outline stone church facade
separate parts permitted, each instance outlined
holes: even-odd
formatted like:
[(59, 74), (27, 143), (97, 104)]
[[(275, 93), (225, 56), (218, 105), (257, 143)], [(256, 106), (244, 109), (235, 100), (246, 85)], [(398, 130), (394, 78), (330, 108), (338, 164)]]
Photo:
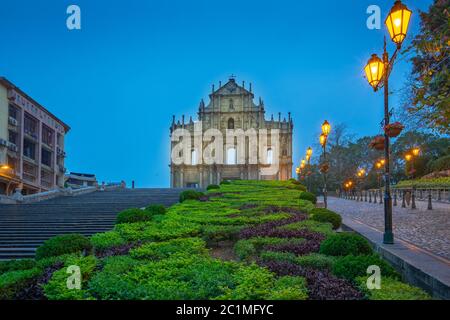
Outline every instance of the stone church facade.
[[(186, 122), (183, 114), (181, 121), (176, 121), (174, 115), (170, 129), (171, 145), (171, 158), (170, 171), (171, 187), (200, 187), (205, 188), (211, 184), (218, 184), (224, 180), (286, 180), (292, 177), (292, 142), (293, 124), (290, 113), (282, 121), (280, 112), (275, 120), (273, 114), (270, 120), (265, 120), (265, 108), (263, 100), (259, 98), (258, 104), (254, 104), (254, 96), (251, 83), (246, 89), (244, 81), (239, 86), (233, 76), (224, 86), (220, 82), (217, 91), (213, 84), (208, 105), (201, 100), (198, 111), (198, 121), (193, 122), (192, 117)], [(211, 142), (203, 139), (195, 146), (195, 135), (203, 135), (212, 129), (223, 134), (223, 143), (221, 142), (224, 161), (211, 162), (203, 161), (203, 154)], [(239, 138), (233, 138), (233, 142), (226, 141), (227, 132), (235, 132), (241, 130), (247, 132), (254, 130), (258, 132), (267, 132), (267, 141), (263, 143), (259, 140), (252, 140), (247, 136), (241, 140), (242, 146), (235, 148)], [(178, 140), (174, 133), (182, 131), (191, 136), (192, 147), (179, 151), (176, 144), (184, 138)], [(191, 152), (188, 162), (178, 163), (173, 159), (173, 153), (182, 156), (184, 152)], [(276, 162), (276, 170), (267, 171), (271, 174), (264, 174), (265, 169)], [(251, 156), (256, 153), (263, 156), (256, 163)]]

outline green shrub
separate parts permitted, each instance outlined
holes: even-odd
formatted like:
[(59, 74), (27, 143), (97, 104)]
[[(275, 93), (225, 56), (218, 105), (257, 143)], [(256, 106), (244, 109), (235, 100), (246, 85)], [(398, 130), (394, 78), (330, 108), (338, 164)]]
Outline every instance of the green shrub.
[(298, 206), (301, 212), (307, 213), (311, 212), (311, 210), (315, 208), (315, 206), (311, 201), (305, 200), (298, 200)]
[(339, 258), (333, 265), (332, 271), (336, 276), (350, 280), (354, 280), (358, 277), (367, 275), (367, 268), (372, 265), (380, 266), (381, 275), (387, 277), (393, 277), (399, 280), (399, 275), (387, 262), (383, 260), (376, 254), (366, 255), (354, 256), (350, 255)]
[(34, 268), (36, 264), (35, 260), (31, 259), (22, 259), (18, 260), (0, 261), (0, 275), (7, 272), (12, 271), (26, 270)]
[[(51, 278), (47, 284), (43, 285), (45, 296), (50, 300), (80, 300), (93, 299), (87, 290), (86, 284), (91, 275), (94, 271), (97, 265), (97, 261), (94, 256), (88, 256), (84, 257), (80, 256), (74, 256), (68, 258), (65, 263), (65, 266), (59, 270), (54, 272)], [(68, 272), (68, 267), (77, 265), (80, 269), (81, 275), (81, 289), (72, 289), (68, 288), (68, 278), (73, 274)]]
[(375, 289), (369, 290), (367, 287), (367, 277), (359, 277), (355, 280), (359, 286), (360, 290), (365, 293), (370, 300), (430, 300), (431, 298), (427, 293), (420, 289), (401, 282), (395, 279), (389, 277), (385, 277), (381, 278), (381, 289)]
[(323, 208), (315, 208), (310, 211), (311, 218), (316, 221), (323, 222), (328, 222), (332, 224), (333, 225), (333, 229), (337, 229), (341, 226), (342, 222), (342, 217), (338, 214), (330, 210)]
[(222, 180), (220, 183), (220, 185), (230, 185), (231, 183), (231, 181), (227, 180)]
[(320, 249), (320, 253), (327, 255), (335, 256), (358, 255), (368, 255), (373, 252), (372, 248), (367, 240), (363, 237), (355, 233), (345, 232), (343, 233), (338, 233), (329, 237), (321, 243)]
[(305, 278), (301, 277), (287, 276), (283, 276), (276, 280), (275, 284), (270, 293), (267, 297), (268, 300), (306, 300), (308, 297), (307, 283)]
[(237, 256), (242, 260), (250, 259), (254, 257), (258, 252), (264, 248), (264, 246), (271, 245), (281, 245), (290, 243), (295, 244), (299, 244), (305, 241), (304, 239), (296, 238), (283, 238), (261, 237), (255, 237), (250, 239), (240, 240), (236, 243), (234, 249)]
[(185, 201), (186, 200), (198, 200), (205, 195), (201, 192), (200, 192), (193, 190), (186, 190), (180, 193), (179, 202), (181, 203)]
[(162, 241), (176, 238), (189, 237), (195, 237), (199, 235), (201, 227), (197, 224), (177, 219), (166, 219), (160, 222), (144, 222), (128, 224), (120, 224), (115, 226), (115, 230), (128, 242), (141, 241)]
[(232, 288), (225, 288), (226, 293), (218, 297), (218, 299), (227, 300), (303, 300), (308, 298), (305, 278), (297, 277), (287, 276), (276, 279), (273, 273), (269, 272), (267, 269), (261, 268), (254, 264), (246, 266), (241, 266), (233, 275), (234, 284)]
[(122, 211), (117, 215), (116, 220), (116, 224), (131, 223), (133, 223), (152, 220), (153, 215), (150, 211), (138, 209), (139, 208), (130, 208), (132, 209), (127, 209)]
[(38, 268), (32, 268), (34, 269), (11, 271), (7, 272), (0, 275), (0, 300), (12, 300), (16, 298), (17, 293), (31, 285), (34, 280), (41, 275), (42, 271)]
[(316, 204), (317, 200), (317, 198), (315, 194), (305, 191), (304, 191), (300, 193), (300, 199), (302, 200), (306, 200), (312, 202), (314, 204)]
[(213, 259), (207, 256), (176, 253), (165, 259), (149, 261), (145, 260), (134, 260), (129, 257), (115, 257), (108, 260), (102, 271), (96, 274), (89, 283), (90, 291), (100, 299), (116, 299), (139, 300), (143, 299), (156, 300), (186, 300), (195, 299), (200, 300), (213, 299), (224, 294), (226, 288), (234, 286), (233, 274), (238, 267), (236, 263)]
[(271, 294), (271, 290), (275, 279), (274, 274), (265, 269), (253, 264), (241, 267), (234, 275), (234, 282), (237, 283), (236, 287), (232, 289), (228, 289), (226, 294), (225, 294), (218, 299), (231, 300), (261, 300), (267, 298)]
[(175, 239), (163, 242), (154, 242), (146, 244), (138, 248), (132, 249), (130, 252), (130, 256), (134, 258), (141, 259), (145, 259), (158, 260), (162, 259), (167, 258), (176, 253), (182, 253), (196, 255), (201, 255), (207, 253), (206, 245), (205, 241), (199, 238), (182, 238), (180, 239)]
[(309, 267), (314, 269), (323, 270), (331, 270), (334, 264), (336, 259), (333, 257), (328, 256), (321, 254), (314, 253), (307, 255), (298, 257), (295, 262), (300, 265), (305, 267)]
[(167, 209), (166, 208), (164, 205), (158, 204), (154, 204), (147, 206), (145, 209), (145, 211), (149, 213), (153, 216), (158, 215), (162, 215), (166, 214)]
[(220, 189), (220, 186), (218, 185), (210, 184), (212, 185), (208, 185), (207, 189), (208, 191), (211, 190)]
[(201, 233), (204, 239), (211, 242), (217, 242), (227, 240), (232, 240), (236, 238), (240, 230), (241, 230), (246, 226), (224, 225), (207, 225), (202, 227)]
[(36, 259), (38, 260), (49, 257), (57, 256), (65, 254), (87, 251), (90, 251), (92, 247), (90, 242), (88, 238), (80, 234), (68, 234), (64, 235), (59, 235), (51, 238), (45, 241), (42, 245), (37, 248), (36, 253)]
[(109, 231), (107, 232), (94, 234), (91, 238), (90, 240), (92, 245), (96, 251), (101, 251), (126, 244), (126, 242), (117, 231)]
[(296, 263), (298, 258), (295, 254), (286, 252), (270, 251), (262, 251), (259, 256), (262, 260), (267, 261), (275, 261), (279, 262), (280, 261), (284, 261), (294, 263)]
[(331, 223), (325, 222), (321, 222), (309, 219), (308, 219), (306, 220), (305, 220), (286, 225), (279, 227), (279, 229), (292, 230), (306, 229), (312, 231), (322, 233), (322, 234), (327, 236), (334, 235), (333, 227)]

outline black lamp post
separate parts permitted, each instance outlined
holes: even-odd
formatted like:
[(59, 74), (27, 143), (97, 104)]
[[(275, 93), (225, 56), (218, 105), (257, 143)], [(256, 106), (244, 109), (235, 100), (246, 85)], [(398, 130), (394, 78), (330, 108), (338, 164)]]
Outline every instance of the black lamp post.
[[(365, 68), (366, 77), (370, 85), (377, 91), (380, 87), (384, 87), (384, 126), (389, 125), (390, 118), (389, 105), (389, 91), (388, 82), (390, 74), (393, 68), (395, 59), (406, 36), (410, 19), (412, 12), (400, 1), (396, 1), (389, 14), (385, 22), (388, 31), (392, 40), (397, 46), (396, 50), (390, 59), (386, 47), (386, 37), (384, 41), (383, 61), (375, 54), (373, 54)], [(385, 131), (385, 185), (384, 204), (385, 226), (383, 241), (386, 244), (394, 244), (394, 239), (392, 228), (392, 201), (390, 189), (390, 148), (389, 137)]]
[(321, 166), (320, 171), (322, 172), (324, 181), (323, 193), (324, 201), (324, 207), (327, 208), (327, 174), (329, 167), (326, 156), (326, 148), (328, 136), (331, 130), (331, 126), (326, 119), (325, 121), (322, 125), (322, 133), (320, 136), (319, 141), (322, 147), (323, 163)]

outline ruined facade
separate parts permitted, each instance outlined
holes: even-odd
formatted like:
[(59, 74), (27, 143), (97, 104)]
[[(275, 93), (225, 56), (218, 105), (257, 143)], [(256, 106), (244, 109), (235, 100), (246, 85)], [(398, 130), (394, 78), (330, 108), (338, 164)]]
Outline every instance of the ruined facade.
[[(170, 129), (171, 143), (171, 162), (170, 167), (171, 187), (200, 187), (204, 188), (211, 184), (218, 184), (224, 180), (242, 179), (247, 180), (286, 180), (292, 177), (292, 141), (293, 125), (290, 113), (282, 121), (280, 112), (275, 120), (273, 114), (270, 120), (265, 120), (265, 108), (263, 100), (259, 98), (258, 104), (254, 104), (254, 97), (251, 84), (247, 89), (244, 82), (239, 86), (233, 76), (224, 86), (220, 83), (217, 91), (213, 85), (208, 106), (201, 100), (198, 111), (198, 121), (185, 121), (185, 117), (177, 121), (174, 116)], [(215, 137), (211, 139), (221, 145), (222, 150), (207, 150), (211, 140), (206, 137), (214, 129), (223, 135), (223, 142)], [(177, 146), (183, 138), (179, 138), (180, 131), (190, 134), (191, 145), (188, 149)], [(206, 161), (204, 158), (208, 152), (214, 156), (222, 152), (223, 161)], [(182, 156), (185, 152), (188, 160), (180, 163), (173, 159), (177, 156)], [(230, 132), (235, 133), (245, 133), (243, 137), (236, 136), (232, 139), (225, 139)], [(258, 140), (249, 136), (248, 132), (258, 132)], [(261, 140), (264, 135), (268, 141)], [(258, 161), (253, 160), (258, 154)], [(268, 170), (269, 167), (277, 170)]]

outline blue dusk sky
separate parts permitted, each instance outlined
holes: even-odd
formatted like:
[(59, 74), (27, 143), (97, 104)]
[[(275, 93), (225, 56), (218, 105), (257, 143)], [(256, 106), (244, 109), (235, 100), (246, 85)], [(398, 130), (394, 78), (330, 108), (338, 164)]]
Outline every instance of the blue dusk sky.
[[(363, 68), (371, 54), (381, 52), (386, 29), (370, 30), (366, 27), (366, 8), (374, 3), (382, 8), (382, 21), (395, 1), (379, 0), (268, 1), (264, 0), (191, 0), (153, 1), (54, 0), (30, 1), (3, 1), (0, 13), (0, 30), (2, 42), (0, 53), (0, 75), (6, 77), (72, 127), (66, 138), (67, 168), (71, 171), (96, 173), (100, 181), (135, 180), (138, 187), (169, 187), (169, 128), (173, 115), (195, 116), (201, 98), (207, 102), (212, 83), (226, 82), (230, 74), (236, 74), (238, 83), (252, 81), (256, 99), (260, 96), (264, 99), (268, 119), (272, 114), (292, 112), (295, 126), (294, 147), (294, 162), (298, 162), (307, 147), (316, 143), (322, 121), (326, 119), (333, 124), (345, 122), (352, 132), (360, 136), (377, 134), (383, 114), (381, 93), (374, 94), (363, 77)], [(407, 58), (396, 64), (391, 83), (392, 95), (391, 106), (395, 107), (409, 68)], [(71, 3), (81, 7), (82, 30), (69, 31), (66, 26), (66, 9)], [(418, 9), (426, 10), (433, 0), (404, 0), (414, 12), (408, 40), (418, 31), (419, 19)], [(390, 53), (396, 48), (389, 42)]]

